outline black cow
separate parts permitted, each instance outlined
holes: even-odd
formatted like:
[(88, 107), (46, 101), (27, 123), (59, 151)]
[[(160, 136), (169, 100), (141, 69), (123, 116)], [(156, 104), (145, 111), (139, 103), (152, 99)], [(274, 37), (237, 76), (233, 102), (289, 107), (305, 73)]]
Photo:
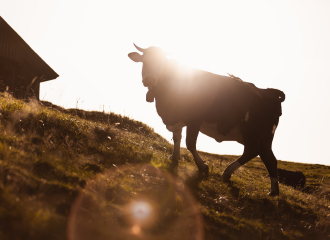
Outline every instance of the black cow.
[(198, 154), (196, 150), (196, 142), (199, 131), (218, 141), (236, 141), (244, 145), (244, 151), (242, 156), (227, 167), (223, 174), (224, 181), (228, 181), (233, 172), (259, 154), (271, 177), (271, 190), (270, 195), (279, 195), (277, 168), (277, 161), (271, 149), (274, 134), (281, 115), (281, 103), (285, 98), (284, 93), (276, 89), (260, 89), (234, 76), (222, 76), (196, 69), (189, 69), (179, 65), (176, 61), (167, 59), (166, 54), (162, 49), (155, 47), (144, 49), (133, 45), (144, 55), (134, 52), (128, 54), (129, 58), (135, 62), (142, 62), (142, 82), (149, 90), (147, 94), (147, 101), (152, 102), (155, 98), (157, 112), (169, 131), (173, 132), (174, 150), (171, 160), (176, 163), (180, 157), (180, 147), (182, 127), (187, 126), (186, 142), (187, 148), (192, 154), (200, 173), (208, 173), (208, 167)]
[(304, 174), (300, 171), (294, 171), (278, 168), (278, 172), (279, 182), (286, 185), (291, 186), (295, 188), (300, 187), (300, 188), (304, 188), (306, 183), (306, 178)]

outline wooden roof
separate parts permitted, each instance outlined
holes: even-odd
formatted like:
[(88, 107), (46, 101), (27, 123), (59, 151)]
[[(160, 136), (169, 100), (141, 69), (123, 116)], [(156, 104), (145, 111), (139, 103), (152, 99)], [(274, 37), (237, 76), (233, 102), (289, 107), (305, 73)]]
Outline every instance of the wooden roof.
[(17, 64), (21, 64), (26, 66), (30, 68), (38, 77), (44, 76), (40, 79), (41, 82), (51, 80), (57, 78), (59, 75), (35, 52), (33, 50), (9, 25), (0, 15), (0, 58), (8, 60)]

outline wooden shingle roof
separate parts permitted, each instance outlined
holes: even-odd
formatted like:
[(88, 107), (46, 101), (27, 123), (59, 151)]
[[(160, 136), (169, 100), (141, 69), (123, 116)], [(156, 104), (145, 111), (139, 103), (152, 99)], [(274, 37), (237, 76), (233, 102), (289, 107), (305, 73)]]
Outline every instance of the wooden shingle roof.
[(16, 64), (20, 64), (24, 65), (32, 70), (39, 77), (44, 76), (41, 78), (41, 82), (55, 79), (59, 76), (32, 48), (17, 34), (15, 30), (11, 28), (9, 24), (0, 16), (0, 58), (13, 62)]

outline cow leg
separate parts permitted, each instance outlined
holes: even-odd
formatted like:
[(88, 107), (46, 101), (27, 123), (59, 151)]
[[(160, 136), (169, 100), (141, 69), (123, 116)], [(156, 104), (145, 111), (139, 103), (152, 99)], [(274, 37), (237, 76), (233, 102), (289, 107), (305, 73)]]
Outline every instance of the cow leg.
[(207, 164), (205, 162), (199, 155), (197, 152), (196, 147), (197, 138), (199, 133), (200, 127), (202, 122), (200, 121), (195, 121), (188, 124), (187, 124), (186, 143), (187, 148), (192, 154), (194, 158), (194, 160), (198, 168), (200, 173), (204, 173), (208, 174), (209, 169)]
[(174, 131), (173, 132), (174, 149), (172, 156), (170, 158), (172, 161), (177, 163), (180, 158), (180, 147), (182, 135), (181, 136), (182, 130), (182, 128), (179, 128)]
[(224, 171), (222, 176), (223, 180), (223, 181), (228, 182), (231, 177), (231, 176), (238, 168), (246, 163), (255, 157), (258, 156), (258, 149), (255, 143), (254, 145), (249, 145), (244, 147), (244, 151), (241, 157), (239, 158), (235, 161), (230, 164)]
[(265, 139), (264, 139), (259, 142), (259, 154), (261, 159), (266, 167), (266, 168), (269, 173), (270, 178), (271, 182), (271, 192), (268, 194), (271, 196), (275, 196), (279, 195), (278, 172), (277, 174), (277, 160), (274, 155), (272, 150), (272, 146), (273, 134)]

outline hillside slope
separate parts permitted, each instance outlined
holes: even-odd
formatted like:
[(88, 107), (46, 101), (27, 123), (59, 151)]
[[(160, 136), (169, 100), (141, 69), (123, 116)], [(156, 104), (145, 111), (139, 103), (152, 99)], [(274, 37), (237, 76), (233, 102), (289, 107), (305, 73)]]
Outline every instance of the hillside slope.
[(304, 164), (279, 161), (279, 167), (303, 171), (307, 179), (307, 188), (298, 190), (280, 184), (281, 196), (274, 198), (268, 197), (269, 183), (265, 169), (259, 158), (254, 159), (233, 176), (230, 185), (222, 182), (221, 173), (236, 156), (200, 153), (210, 166), (210, 174), (208, 179), (199, 179), (196, 173), (197, 169), (189, 152), (183, 147), (178, 169), (173, 171), (169, 158), (173, 149), (172, 145), (144, 124), (119, 115), (63, 109), (46, 102), (42, 103), (34, 101), (28, 103), (0, 94), (0, 239), (180, 239), (330, 239), (330, 167), (320, 165)]

